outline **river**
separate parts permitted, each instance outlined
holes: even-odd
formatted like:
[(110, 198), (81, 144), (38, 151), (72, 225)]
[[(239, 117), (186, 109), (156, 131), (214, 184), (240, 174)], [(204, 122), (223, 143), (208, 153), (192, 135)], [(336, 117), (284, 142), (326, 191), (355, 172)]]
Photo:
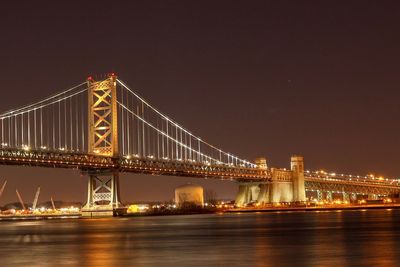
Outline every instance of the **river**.
[(400, 266), (400, 210), (384, 210), (333, 211), (319, 212), (287, 212), (166, 216), (92, 219), (67, 219), (28, 221), (0, 221), (0, 266), (186, 266), (366, 266)]

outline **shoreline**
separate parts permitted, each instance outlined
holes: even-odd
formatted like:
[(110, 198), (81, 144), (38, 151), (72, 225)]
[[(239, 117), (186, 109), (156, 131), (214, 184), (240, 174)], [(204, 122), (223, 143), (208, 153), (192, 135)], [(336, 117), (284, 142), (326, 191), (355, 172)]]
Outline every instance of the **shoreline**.
[[(321, 207), (281, 207), (259, 208), (243, 208), (237, 209), (215, 210), (195, 210), (166, 212), (138, 213), (126, 214), (115, 216), (114, 217), (126, 218), (129, 217), (170, 216), (191, 215), (231, 213), (231, 214), (236, 213), (238, 214), (243, 213), (251, 213), (296, 212), (308, 212), (331, 211), (340, 211), (363, 210), (392, 209), (400, 209), (400, 204), (385, 204), (381, 205), (377, 204), (372, 204), (370, 205), (339, 206)], [(81, 215), (81, 213), (75, 213), (71, 214), (57, 214), (31, 215), (27, 214), (23, 215), (4, 215), (0, 216), (0, 221), (38, 220), (67, 219), (79, 219), (86, 218)], [(101, 216), (92, 218), (102, 218)]]
[(324, 211), (347, 210), (357, 210), (380, 209), (400, 209), (400, 204), (373, 204), (369, 205), (364, 205), (342, 206), (336, 206), (314, 207), (282, 207), (276, 208), (278, 207), (264, 208), (249, 208), (233, 209), (229, 209), (223, 212), (230, 213), (240, 213), (263, 212), (279, 212), (302, 211), (306, 212), (311, 211)]
[(1, 215), (0, 218), (0, 222), (3, 221), (8, 221), (27, 220), (42, 220), (61, 219), (73, 219), (80, 218), (82, 217), (80, 213), (74, 213), (72, 214), (45, 214), (41, 215), (35, 214), (13, 215)]

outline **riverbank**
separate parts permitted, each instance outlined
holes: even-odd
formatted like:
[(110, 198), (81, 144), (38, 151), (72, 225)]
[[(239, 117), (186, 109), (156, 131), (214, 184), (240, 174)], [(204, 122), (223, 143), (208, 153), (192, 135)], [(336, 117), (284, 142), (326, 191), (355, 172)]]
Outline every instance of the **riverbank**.
[[(331, 211), (356, 210), (393, 209), (400, 209), (400, 204), (370, 204), (368, 205), (344, 205), (309, 207), (279, 207), (257, 208), (246, 208), (224, 209), (196, 209), (182, 210), (178, 209), (174, 210), (157, 210), (145, 212), (131, 213), (120, 214), (115, 217), (140, 217), (163, 216), (186, 215), (214, 214), (219, 213), (244, 213), (277, 212), (308, 212)], [(30, 220), (40, 220), (63, 219), (73, 219), (82, 218), (81, 213), (68, 213), (64, 214), (31, 214), (9, 215), (0, 215), (0, 221)]]
[(32, 214), (12, 215), (1, 215), (0, 217), (0, 221), (6, 221), (25, 220), (44, 220), (57, 219), (80, 218), (82, 214), (78, 213), (69, 213), (67, 214)]
[(128, 213), (120, 215), (119, 216), (127, 217), (154, 216), (160, 216), (181, 215), (186, 215), (207, 214), (219, 213), (224, 212), (216, 208), (197, 208), (193, 209), (169, 209), (159, 210), (159, 209), (147, 211), (148, 212)]
[(311, 211), (323, 211), (346, 210), (356, 210), (379, 209), (400, 209), (400, 204), (375, 204), (373, 205), (340, 205), (330, 206), (308, 207), (281, 207), (259, 208), (238, 208), (225, 210), (224, 212), (229, 213), (257, 212), (273, 212), (306, 211), (304, 212)]

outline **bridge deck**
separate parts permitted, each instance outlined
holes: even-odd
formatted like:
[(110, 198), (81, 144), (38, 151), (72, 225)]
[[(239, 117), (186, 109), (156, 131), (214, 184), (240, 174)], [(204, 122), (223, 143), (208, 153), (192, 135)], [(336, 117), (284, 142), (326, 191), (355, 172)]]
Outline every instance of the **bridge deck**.
[[(59, 151), (34, 151), (7, 149), (2, 149), (0, 152), (0, 164), (5, 165), (18, 165), (57, 168), (68, 168), (79, 169), (83, 171), (92, 170), (107, 170), (112, 169), (122, 172), (141, 173), (155, 175), (164, 175), (192, 177), (254, 182), (268, 182), (272, 179), (270, 170), (264, 170), (256, 168), (235, 167), (227, 165), (208, 165), (191, 161), (157, 160), (153, 159), (133, 158), (129, 159), (125, 158), (114, 158), (73, 152)], [(341, 191), (351, 186), (357, 190), (363, 191), (362, 188), (368, 187), (368, 191), (372, 188), (379, 188), (380, 191), (391, 192), (400, 191), (399, 181), (395, 182), (386, 180), (358, 179), (353, 179), (316, 175), (312, 173), (305, 173), (306, 190), (322, 190)]]
[(120, 158), (116, 158), (78, 153), (72, 153), (57, 151), (36, 151), (14, 150), (0, 150), (0, 164), (5, 165), (18, 165), (57, 168), (71, 168), (85, 170), (95, 169), (100, 170), (115, 169), (122, 172), (142, 173), (156, 175), (165, 175), (222, 179), (237, 180), (266, 181), (269, 177), (266, 171), (255, 168), (245, 168), (233, 167), (225, 165), (207, 165), (199, 163), (186, 161), (159, 160), (136, 158), (132, 159)]

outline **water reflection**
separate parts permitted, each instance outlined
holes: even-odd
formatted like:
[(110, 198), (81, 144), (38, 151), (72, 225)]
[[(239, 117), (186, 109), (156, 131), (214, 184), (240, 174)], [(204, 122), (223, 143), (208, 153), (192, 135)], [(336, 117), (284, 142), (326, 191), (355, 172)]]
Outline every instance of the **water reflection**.
[(400, 251), (396, 249), (400, 244), (400, 210), (367, 210), (369, 211), (311, 212), (208, 215), (127, 218), (113, 218), (89, 220), (64, 220), (25, 222), (0, 222), (0, 254), (2, 266), (25, 266), (29, 265), (48, 266), (69, 266), (73, 265), (102, 266), (222, 266), (230, 265), (265, 266), (338, 266), (367, 265), (395, 266), (400, 260)]

